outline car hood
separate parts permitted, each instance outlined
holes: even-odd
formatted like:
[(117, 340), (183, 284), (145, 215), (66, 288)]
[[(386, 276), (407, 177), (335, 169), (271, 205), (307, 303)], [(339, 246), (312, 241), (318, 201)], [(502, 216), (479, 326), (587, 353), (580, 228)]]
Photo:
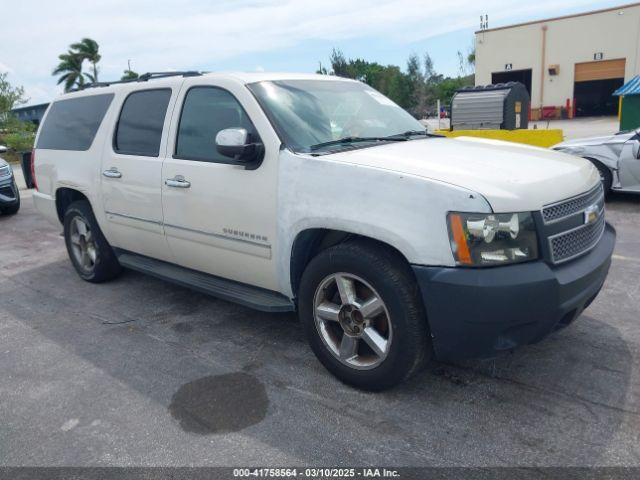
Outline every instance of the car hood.
[(598, 172), (590, 162), (577, 157), (545, 149), (507, 142), (466, 137), (459, 137), (455, 139), (441, 138), (429, 138), (381, 145), (375, 147), (346, 151), (328, 155), (327, 159), (417, 176), (451, 184), (477, 192), (486, 198), (495, 212), (526, 211), (539, 210), (545, 205), (583, 193), (594, 186), (599, 180)]
[(584, 138), (565, 141), (553, 146), (552, 149), (566, 149), (580, 147), (599, 146), (607, 144), (620, 144), (624, 143), (634, 136), (636, 132), (632, 131), (626, 133)]

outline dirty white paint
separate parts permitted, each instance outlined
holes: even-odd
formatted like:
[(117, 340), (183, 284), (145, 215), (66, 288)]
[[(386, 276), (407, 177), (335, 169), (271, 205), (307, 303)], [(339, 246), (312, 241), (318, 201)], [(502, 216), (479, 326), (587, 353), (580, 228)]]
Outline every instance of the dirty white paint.
[[(377, 147), (344, 152), (327, 157), (339, 162), (384, 169), (392, 174), (404, 173), (425, 179), (453, 185), (479, 193), (487, 199), (495, 212), (518, 212), (539, 210), (545, 205), (586, 192), (599, 181), (597, 170), (586, 160), (545, 149), (503, 141), (465, 137), (453, 139), (427, 139), (389, 144)], [(442, 195), (449, 196), (449, 192), (442, 190)], [(456, 199), (453, 192), (451, 200)]]
[[(489, 203), (481, 196), (470, 190), (412, 174), (394, 171), (381, 167), (352, 163), (341, 154), (318, 157), (294, 154), (285, 150), (280, 155), (278, 202), (278, 240), (277, 247), (278, 274), (282, 292), (291, 295), (290, 264), (292, 245), (297, 235), (304, 230), (315, 228), (333, 229), (366, 236), (388, 244), (399, 250), (410, 263), (429, 265), (454, 265), (446, 223), (447, 212), (453, 210), (483, 212), (492, 212)], [(375, 150), (387, 148), (382, 146), (360, 150), (362, 157), (376, 155)]]
[[(400, 251), (411, 264), (454, 266), (445, 217), (449, 211), (488, 212), (514, 212), (540, 210), (545, 205), (586, 191), (599, 181), (597, 170), (586, 160), (559, 153), (510, 143), (476, 139), (419, 139), (315, 157), (280, 149), (281, 142), (259, 104), (246, 87), (249, 82), (282, 78), (301, 78), (340, 82), (351, 81), (328, 76), (260, 74), (214, 74), (188, 78), (174, 77), (153, 81), (153, 86), (173, 89), (158, 157), (134, 161), (132, 157), (120, 158), (114, 154), (111, 140), (120, 105), (131, 91), (150, 87), (136, 83), (116, 85), (99, 89), (99, 93), (114, 93), (114, 99), (88, 152), (68, 152), (36, 149), (35, 169), (40, 191), (33, 194), (36, 207), (52, 221), (58, 222), (55, 204), (55, 189), (66, 186), (84, 192), (90, 201), (100, 227), (111, 245), (233, 280), (292, 295), (290, 268), (292, 246), (298, 233), (311, 228), (334, 229), (370, 237), (390, 245)], [(237, 166), (172, 158), (182, 98), (189, 87), (214, 86), (231, 91), (249, 115), (265, 146), (265, 159), (257, 170), (247, 170)], [(262, 244), (240, 243), (235, 238), (220, 238), (226, 230), (260, 236)], [(188, 190), (164, 188), (164, 179), (180, 174), (192, 183)], [(102, 171), (118, 165), (122, 178), (105, 178)], [(106, 207), (120, 208), (117, 222), (107, 219)], [(62, 97), (95, 94), (94, 88)]]

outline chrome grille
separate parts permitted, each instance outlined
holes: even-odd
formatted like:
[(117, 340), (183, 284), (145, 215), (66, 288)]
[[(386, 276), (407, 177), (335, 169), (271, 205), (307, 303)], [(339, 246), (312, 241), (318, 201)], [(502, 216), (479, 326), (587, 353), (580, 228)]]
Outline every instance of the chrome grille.
[(549, 237), (549, 244), (553, 262), (557, 264), (570, 260), (588, 251), (596, 245), (604, 232), (605, 226), (604, 210), (601, 210), (596, 221), (553, 236)]
[(596, 203), (601, 204), (604, 198), (603, 185), (599, 182), (597, 186), (585, 193), (569, 199), (550, 205), (544, 207), (542, 213), (544, 223), (547, 224), (555, 222), (567, 217), (575, 214)]

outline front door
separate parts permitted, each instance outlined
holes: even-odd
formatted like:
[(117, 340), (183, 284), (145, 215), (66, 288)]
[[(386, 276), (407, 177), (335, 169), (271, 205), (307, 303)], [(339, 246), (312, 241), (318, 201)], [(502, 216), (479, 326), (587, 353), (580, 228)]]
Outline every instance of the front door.
[[(273, 133), (265, 132), (267, 121), (245, 86), (221, 79), (215, 85), (211, 79), (194, 79), (189, 87), (185, 85), (178, 101), (170, 133), (171, 152), (165, 160), (162, 172), (162, 195), (165, 235), (176, 262), (185, 267), (272, 290), (277, 290), (273, 253), (276, 234), (276, 188), (278, 145), (264, 140)], [(261, 164), (253, 169), (247, 169), (217, 152), (214, 139), (220, 130), (241, 127), (247, 130), (254, 140), (265, 142), (265, 155)], [(261, 124), (252, 121), (258, 116)]]
[(177, 94), (176, 88), (158, 86), (157, 88), (133, 91), (126, 96), (113, 132), (112, 145), (107, 146), (103, 155), (101, 173), (103, 204), (110, 240), (113, 245), (120, 248), (163, 260), (170, 260), (170, 253), (164, 235), (162, 224), (161, 183), (162, 164), (166, 145), (166, 135), (163, 136), (164, 127), (170, 123), (167, 113)]

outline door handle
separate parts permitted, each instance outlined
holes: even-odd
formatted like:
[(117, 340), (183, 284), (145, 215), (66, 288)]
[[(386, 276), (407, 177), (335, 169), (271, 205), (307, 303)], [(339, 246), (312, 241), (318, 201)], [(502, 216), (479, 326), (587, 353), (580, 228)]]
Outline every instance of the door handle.
[(111, 167), (111, 168), (102, 172), (103, 176), (110, 178), (120, 178), (122, 177), (122, 173), (118, 171), (116, 167)]
[(181, 175), (176, 175), (174, 178), (165, 180), (165, 184), (169, 187), (184, 188), (188, 188), (192, 185), (189, 181), (185, 180), (183, 176)]

